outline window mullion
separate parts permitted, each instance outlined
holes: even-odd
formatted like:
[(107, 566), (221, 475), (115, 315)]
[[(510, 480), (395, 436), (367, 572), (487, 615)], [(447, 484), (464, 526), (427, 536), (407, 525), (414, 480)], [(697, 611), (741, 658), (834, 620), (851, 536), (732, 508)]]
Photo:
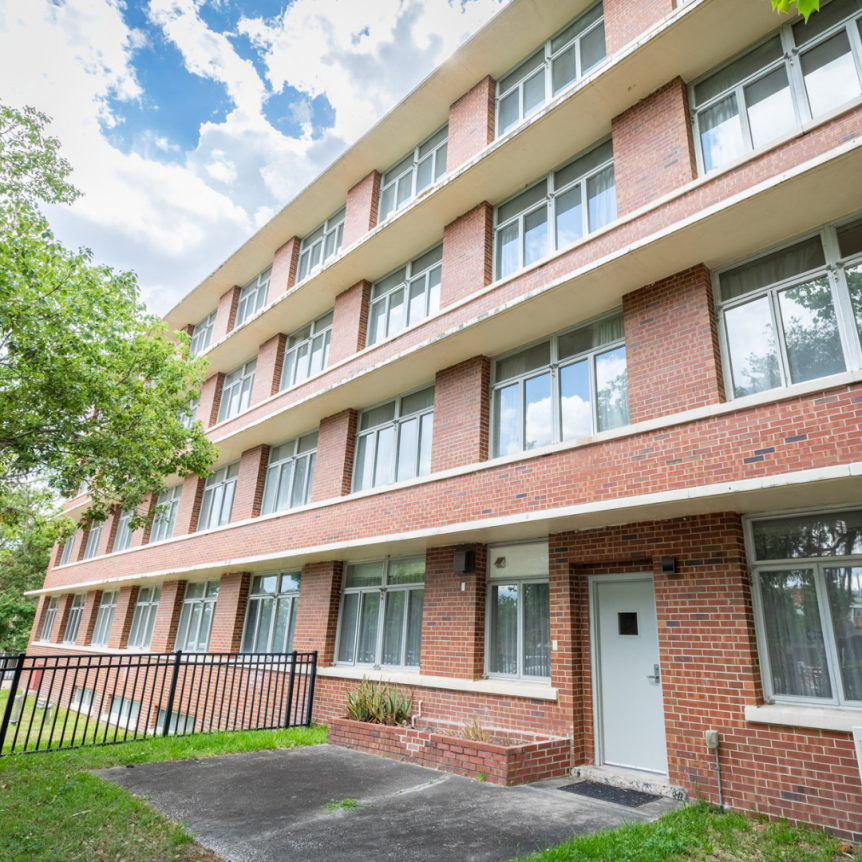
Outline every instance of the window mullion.
[(827, 669), (832, 687), (833, 699), (837, 704), (844, 704), (846, 700), (843, 685), (843, 680), (839, 671), (840, 665), (837, 647), (834, 636), (834, 631), (823, 569), (826, 564), (821, 563), (814, 566), (815, 587), (819, 606), (820, 618), (824, 639), (824, 647), (827, 657)]
[(782, 378), (782, 386), (789, 386), (792, 382), (789, 367), (782, 320), (780, 310), (778, 290), (769, 290), (767, 294), (770, 300), (770, 310), (773, 327), (775, 334), (779, 363), (779, 367)]
[(745, 98), (744, 88), (743, 84), (739, 84), (733, 91), (736, 97), (737, 107), (745, 145), (747, 152), (754, 148), (752, 135), (748, 116), (747, 105)]

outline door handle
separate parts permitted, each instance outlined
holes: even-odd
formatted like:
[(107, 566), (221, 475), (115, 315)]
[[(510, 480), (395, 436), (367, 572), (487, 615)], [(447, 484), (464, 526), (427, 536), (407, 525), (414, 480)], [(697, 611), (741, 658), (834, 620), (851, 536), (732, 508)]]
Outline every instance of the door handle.
[(647, 678), (658, 684), (660, 681), (660, 668), (659, 664), (654, 664), (654, 675), (647, 675)]

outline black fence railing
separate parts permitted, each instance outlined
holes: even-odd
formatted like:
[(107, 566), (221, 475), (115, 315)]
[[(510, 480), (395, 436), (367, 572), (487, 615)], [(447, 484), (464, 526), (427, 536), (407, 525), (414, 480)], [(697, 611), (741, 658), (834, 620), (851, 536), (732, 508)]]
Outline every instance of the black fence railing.
[(30, 656), (23, 653), (4, 660), (0, 681), (0, 756), (15, 753), (57, 750), (87, 746), (115, 744), (160, 735), (183, 735), (231, 730), (257, 730), (307, 726), (312, 722), (317, 653), (247, 654), (187, 653), (179, 652), (159, 654)]

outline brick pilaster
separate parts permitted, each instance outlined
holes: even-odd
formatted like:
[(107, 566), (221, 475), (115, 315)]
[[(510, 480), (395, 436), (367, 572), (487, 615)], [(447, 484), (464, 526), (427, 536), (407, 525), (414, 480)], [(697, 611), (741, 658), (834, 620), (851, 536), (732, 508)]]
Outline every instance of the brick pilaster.
[(113, 506), (108, 518), (103, 524), (96, 556), (101, 556), (110, 553), (113, 549), (120, 518), (123, 511), (117, 506)]
[(214, 615), (209, 647), (209, 652), (239, 652), (241, 648), (241, 641), (250, 586), (250, 573), (228, 573), (221, 577), (219, 592)]
[(174, 650), (185, 591), (186, 581), (169, 581), (163, 583), (149, 652), (157, 653), (170, 652)]
[(266, 474), (270, 449), (269, 445), (260, 445), (242, 453), (240, 460), (236, 491), (232, 511), (232, 521), (238, 521), (258, 517), (261, 511)]
[(480, 290), (492, 282), (493, 276), (493, 207), (487, 202), (483, 202), (448, 225), (444, 229), (442, 270), (441, 277), (441, 307), (445, 307)]
[(495, 139), (496, 82), (490, 75), (486, 77), (450, 106), (447, 152), (447, 172), (452, 172), (480, 152)]
[(318, 662), (321, 667), (331, 666), (335, 657), (335, 646), (342, 580), (343, 564), (337, 560), (307, 564), (303, 567), (298, 601), (296, 626), (293, 643), (294, 649), (301, 652), (318, 651)]
[(195, 532), (198, 527), (198, 520), (205, 484), (205, 479), (194, 474), (192, 474), (184, 478), (173, 536), (177, 537)]
[(604, 0), (603, 7), (604, 14), (606, 46), (608, 57), (637, 38), (674, 10), (674, 0), (642, 0), (634, 5), (628, 0)]
[(275, 253), (272, 266), (272, 270), (268, 292), (267, 303), (269, 304), (292, 288), (295, 284), (301, 243), (301, 239), (294, 236), (278, 249)]
[(347, 197), (344, 227), (343, 231), (342, 248), (347, 248), (376, 226), (380, 191), (381, 176), (379, 172), (375, 170), (349, 190)]
[(223, 384), (225, 377), (224, 373), (218, 372), (207, 379), (201, 388), (196, 415), (196, 419), (202, 423), (205, 429), (216, 424), (220, 405)]
[(77, 646), (87, 646), (91, 643), (97, 617), (98, 610), (102, 596), (102, 590), (92, 590), (87, 593), (80, 623), (75, 642)]
[(365, 348), (367, 339), (369, 306), (371, 286), (368, 281), (362, 280), (337, 296), (335, 300), (329, 358), (330, 365), (349, 357)]
[(220, 297), (210, 345), (215, 344), (229, 333), (234, 328), (241, 286), (234, 286)]
[(490, 370), (490, 360), (483, 356), (477, 356), (437, 373), (435, 382), (434, 427), (432, 446), (431, 473), (455, 467), (487, 461), (489, 450)]
[(277, 334), (260, 346), (258, 354), (250, 404), (254, 405), (277, 393), (280, 386), (286, 336), (282, 334)]
[(352, 480), (358, 415), (354, 409), (348, 409), (332, 416), (327, 417), (320, 422), (314, 481), (312, 492), (312, 502), (339, 497), (350, 493)]
[(123, 649), (127, 647), (139, 590), (138, 586), (121, 587), (118, 594), (116, 608), (108, 644), (109, 648), (118, 649)]

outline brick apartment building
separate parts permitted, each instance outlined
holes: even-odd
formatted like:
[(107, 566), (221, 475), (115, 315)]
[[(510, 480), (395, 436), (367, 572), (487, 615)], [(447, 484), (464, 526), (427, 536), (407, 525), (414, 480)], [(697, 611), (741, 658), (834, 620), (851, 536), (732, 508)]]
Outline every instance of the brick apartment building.
[[(211, 362), (196, 414), (221, 452), (211, 477), (167, 478), (161, 519), (133, 533), (122, 511), (56, 549), (45, 583), (29, 652), (44, 655), (135, 650), (319, 651), (316, 717), (342, 716), (346, 691), (364, 676), (392, 680), (412, 693), (425, 718), (571, 737), (573, 764), (610, 764), (656, 776), (717, 802), (717, 773), (704, 732), (717, 729), (723, 796), (729, 806), (813, 822), (857, 840), (862, 832), (862, 785), (854, 730), (862, 721), (862, 0), (832, 0), (807, 24), (772, 12), (768, 0), (514, 0), (165, 316)], [(66, 514), (76, 519), (88, 504), (86, 493), (67, 502)]]

